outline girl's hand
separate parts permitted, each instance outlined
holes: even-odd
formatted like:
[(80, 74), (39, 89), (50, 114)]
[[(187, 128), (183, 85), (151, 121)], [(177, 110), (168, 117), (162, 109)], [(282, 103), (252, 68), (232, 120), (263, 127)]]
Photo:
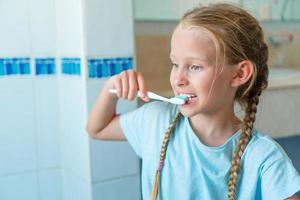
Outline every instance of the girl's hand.
[(147, 102), (150, 100), (147, 96), (147, 89), (144, 78), (140, 72), (136, 72), (132, 70), (128, 70), (120, 73), (110, 78), (106, 83), (104, 88), (108, 91), (108, 89), (116, 89), (117, 91), (117, 96), (120, 98), (127, 100), (132, 100), (137, 96), (137, 92), (140, 91), (141, 93), (141, 97), (140, 97), (143, 101)]

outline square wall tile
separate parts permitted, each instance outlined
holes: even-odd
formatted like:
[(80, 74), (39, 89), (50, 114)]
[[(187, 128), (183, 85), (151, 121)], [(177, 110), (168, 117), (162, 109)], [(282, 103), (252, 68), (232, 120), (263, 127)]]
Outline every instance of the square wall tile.
[(30, 16), (30, 25), (32, 37), (31, 36), (32, 51), (33, 55), (40, 55), (38, 54), (47, 55), (55, 55), (56, 51), (56, 32), (55, 19), (56, 21), (55, 14), (56, 14), (55, 7), (55, 1), (49, 0), (45, 1), (35, 0), (29, 0)]
[(50, 169), (46, 170), (42, 170), (38, 172), (39, 186), (39, 192), (40, 196), (39, 200), (62, 200), (62, 189), (63, 191), (62, 184), (62, 177), (61, 170), (59, 169)]
[(21, 171), (34, 170), (37, 168), (37, 155), (35, 117), (34, 113), (35, 111), (33, 85), (29, 77), (20, 77), (17, 79), (13, 79), (1, 80), (0, 87), (1, 98), (0, 99), (0, 108), (1, 112), (0, 119), (1, 123), (0, 136), (0, 175), (21, 172)]
[(131, 176), (133, 177), (128, 177), (105, 182), (100, 182), (93, 185), (93, 200), (121, 200), (119, 199), (126, 200), (139, 200), (141, 195), (140, 193), (139, 184), (138, 186), (139, 181), (137, 176)]
[(59, 110), (58, 83), (57, 78), (52, 76), (46, 77), (39, 77), (35, 78), (35, 96), (36, 108), (37, 128), (37, 132), (38, 160), (38, 169), (44, 168), (55, 167), (60, 166), (61, 161), (60, 146), (61, 139), (59, 125)]
[(2, 28), (1, 30), (0, 45), (1, 43), (0, 50), (1, 54), (5, 53), (7, 55), (30, 55), (31, 51), (30, 46), (30, 40), (31, 36), (30, 35), (29, 18), (28, 1), (12, 0), (7, 1), (1, 1), (0, 12), (0, 23)]
[(82, 33), (82, 29), (83, 27), (81, 22), (82, 14), (82, 0), (66, 0), (64, 1), (55, 1), (56, 18), (60, 20), (55, 20), (57, 31), (56, 37), (57, 39), (57, 47), (59, 50), (60, 55), (80, 55), (83, 51), (82, 43), (81, 40), (83, 40)]
[[(116, 1), (104, 0), (100, 1), (96, 0), (90, 0), (86, 1), (85, 10), (86, 15), (84, 19), (85, 19), (86, 29), (86, 37), (87, 55), (134, 55), (134, 40), (133, 17), (133, 8), (131, 0), (114, 0)], [(111, 10), (114, 11), (112, 16)]]
[[(102, 141), (91, 139), (89, 149), (90, 147), (90, 160), (92, 172), (92, 178), (93, 182), (110, 179), (122, 176), (137, 174), (139, 173), (138, 163), (138, 159), (135, 153), (130, 145), (126, 142), (112, 142)], [(102, 89), (104, 83), (106, 79), (100, 79), (98, 80), (89, 80), (87, 83), (88, 110), (90, 111), (98, 96)], [(130, 101), (119, 100), (117, 106), (117, 113), (123, 113), (128, 112), (137, 108), (137, 101)]]
[(103, 180), (112, 179), (123, 176), (132, 175), (137, 175), (139, 171), (138, 164), (138, 158), (133, 150), (130, 145), (126, 142), (109, 142), (103, 141), (91, 140), (90, 147), (91, 157), (90, 159), (92, 171), (92, 178), (93, 182), (95, 182)]
[(66, 200), (92, 200), (91, 193), (92, 189), (91, 188), (91, 182), (87, 182), (87, 181), (68, 170), (63, 170), (62, 176), (63, 178), (63, 199)]
[(88, 181), (90, 180), (90, 166), (89, 143), (88, 136), (85, 130), (87, 117), (86, 102), (83, 80), (78, 80), (66, 78), (61, 80), (60, 83), (60, 130), (62, 141), (61, 145), (62, 161), (63, 168), (70, 170), (79, 176), (83, 178)]
[(39, 200), (38, 195), (38, 189), (37, 176), (36, 172), (28, 172), (30, 173), (17, 174), (6, 176), (1, 176), (0, 179), (0, 199), (3, 200)]

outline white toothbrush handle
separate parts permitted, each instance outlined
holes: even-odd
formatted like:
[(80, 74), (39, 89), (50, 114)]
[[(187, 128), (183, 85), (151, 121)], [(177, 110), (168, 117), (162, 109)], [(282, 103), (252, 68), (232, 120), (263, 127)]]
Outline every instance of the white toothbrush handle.
[[(169, 102), (170, 101), (169, 99), (156, 94), (152, 92), (147, 92), (147, 96), (151, 99), (153, 99), (165, 101)], [(116, 94), (117, 94), (117, 90), (115, 89), (109, 89), (109, 92)], [(140, 97), (141, 97), (141, 93), (142, 92), (138, 91), (137, 96)]]
[(111, 93), (117, 94), (117, 90), (115, 89), (109, 89), (108, 91)]
[[(117, 90), (115, 89), (109, 89), (109, 92), (112, 93), (117, 94)], [(141, 97), (141, 94), (138, 90), (137, 96), (140, 97)]]
[[(147, 96), (151, 99), (162, 100), (160, 101), (165, 101), (169, 102), (170, 100), (169, 99), (156, 94), (152, 92), (147, 92)], [(140, 93), (139, 91), (138, 93)]]

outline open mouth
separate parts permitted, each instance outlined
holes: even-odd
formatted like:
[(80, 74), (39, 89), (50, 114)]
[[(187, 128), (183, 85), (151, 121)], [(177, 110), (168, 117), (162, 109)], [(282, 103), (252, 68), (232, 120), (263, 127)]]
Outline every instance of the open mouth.
[(187, 97), (186, 103), (188, 103), (193, 99), (197, 97), (198, 96), (191, 94), (187, 94), (181, 93), (178, 95)]

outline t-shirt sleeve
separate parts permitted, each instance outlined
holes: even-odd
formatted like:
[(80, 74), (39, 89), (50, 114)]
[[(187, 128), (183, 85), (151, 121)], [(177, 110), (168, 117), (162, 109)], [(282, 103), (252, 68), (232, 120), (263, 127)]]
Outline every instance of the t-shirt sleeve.
[(122, 114), (120, 117), (120, 124), (124, 134), (127, 140), (134, 150), (139, 157), (142, 157), (142, 146), (143, 138), (144, 124), (147, 107), (150, 107), (146, 104), (137, 109), (128, 113)]
[(300, 190), (300, 178), (299, 174), (294, 167), (292, 163), (288, 157), (282, 157), (269, 163), (265, 165), (262, 171), (261, 179), (262, 199), (266, 200), (270, 199), (275, 200), (282, 200), (287, 198), (299, 192)]

